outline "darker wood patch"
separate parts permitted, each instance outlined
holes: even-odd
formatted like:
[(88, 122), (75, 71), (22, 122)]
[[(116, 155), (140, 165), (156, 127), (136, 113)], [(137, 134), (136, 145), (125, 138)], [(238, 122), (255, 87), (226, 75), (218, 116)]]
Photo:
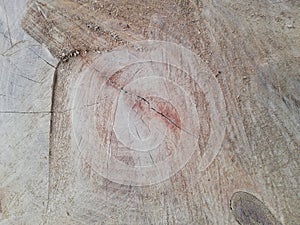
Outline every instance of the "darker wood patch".
[(40, 43), (42, 43), (48, 48), (52, 55), (64, 61), (68, 61), (69, 58), (85, 54), (88, 52), (101, 52), (106, 50), (112, 48), (126, 44), (129, 39), (144, 40), (143, 36), (138, 37), (132, 31), (133, 25), (129, 26), (127, 21), (122, 22), (118, 20), (112, 15), (109, 16), (102, 12), (93, 9), (80, 1), (64, 0), (65, 1), (58, 0), (48, 1), (40, 0), (38, 1), (30, 1), (28, 5), (27, 11), (22, 21), (22, 26), (25, 31)]
[(239, 192), (234, 193), (230, 201), (230, 207), (235, 218), (238, 223), (242, 225), (282, 225), (274, 216), (262, 201), (261, 202), (258, 198), (251, 194), (246, 192), (239, 191)]

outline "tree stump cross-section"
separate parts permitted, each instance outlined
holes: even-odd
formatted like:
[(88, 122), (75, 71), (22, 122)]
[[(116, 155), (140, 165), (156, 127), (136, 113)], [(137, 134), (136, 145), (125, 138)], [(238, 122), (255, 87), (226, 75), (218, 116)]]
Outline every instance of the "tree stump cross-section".
[[(299, 201), (300, 97), (300, 43), (300, 4), (296, 1), (213, 1), (209, 0), (143, 1), (34, 0), (29, 2), (21, 24), (25, 31), (52, 54), (60, 62), (56, 65), (34, 51), (40, 61), (55, 70), (51, 79), (50, 104), (46, 110), (23, 109), (19, 110), (2, 110), (1, 116), (13, 114), (22, 115), (48, 116), (49, 149), (46, 176), (39, 176), (46, 187), (39, 192), (44, 194), (41, 210), (30, 220), (25, 216), (20, 216), (20, 223), (41, 224), (240, 224), (244, 225), (267, 224), (298, 224), (300, 219)], [(6, 175), (0, 190), (0, 213), (4, 212), (4, 220), (17, 224), (11, 215), (16, 212), (22, 215), (23, 205), (13, 211), (9, 206), (12, 196), (22, 202), (16, 178)], [(3, 60), (12, 60), (22, 42), (14, 46), (13, 32), (9, 29), (2, 35), (10, 47), (2, 52)], [(27, 179), (27, 184), (33, 179), (33, 171)], [(33, 189), (26, 185), (26, 195)], [(17, 185), (8, 187), (11, 179)], [(37, 197), (26, 197), (26, 199), (40, 199)], [(5, 3), (2, 11), (8, 11)], [(7, 24), (10, 18), (3, 16)]]

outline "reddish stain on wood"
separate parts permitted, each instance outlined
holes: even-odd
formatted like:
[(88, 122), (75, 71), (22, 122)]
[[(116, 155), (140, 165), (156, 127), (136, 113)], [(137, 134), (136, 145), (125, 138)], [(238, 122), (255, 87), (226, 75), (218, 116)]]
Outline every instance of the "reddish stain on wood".
[(179, 115), (176, 109), (172, 104), (161, 98), (157, 97), (145, 97), (147, 98), (142, 98), (137, 101), (134, 105), (133, 110), (141, 115), (142, 115), (143, 119), (145, 118), (149, 121), (153, 118), (158, 119), (173, 133), (177, 134), (180, 130), (181, 126), (181, 120)]

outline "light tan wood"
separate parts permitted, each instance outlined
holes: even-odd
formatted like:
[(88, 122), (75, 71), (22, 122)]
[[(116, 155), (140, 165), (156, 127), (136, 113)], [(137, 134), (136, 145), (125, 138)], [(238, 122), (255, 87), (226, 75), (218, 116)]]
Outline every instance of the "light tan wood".
[[(0, 224), (239, 224), (298, 224), (300, 220), (299, 195), (300, 108), (300, 4), (296, 1), (166, 1), (102, 1), (40, 0), (21, 5), (16, 1), (3, 1), (0, 5), (1, 74), (0, 111), (1, 137), (0, 168)], [(22, 29), (35, 39), (31, 39)]]

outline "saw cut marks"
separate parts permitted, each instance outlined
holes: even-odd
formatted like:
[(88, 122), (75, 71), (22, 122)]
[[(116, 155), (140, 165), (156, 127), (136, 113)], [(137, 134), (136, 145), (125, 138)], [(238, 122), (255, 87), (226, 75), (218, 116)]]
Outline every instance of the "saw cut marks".
[(45, 44), (51, 53), (58, 58), (66, 60), (70, 57), (85, 53), (89, 51), (103, 51), (123, 44), (129, 41), (143, 40), (142, 36), (136, 34), (132, 32), (127, 23), (108, 17), (90, 9), (87, 5), (83, 5), (70, 0), (56, 1), (38, 0), (40, 1), (32, 1), (29, 5), (26, 15), (22, 22), (23, 29), (39, 42)]

